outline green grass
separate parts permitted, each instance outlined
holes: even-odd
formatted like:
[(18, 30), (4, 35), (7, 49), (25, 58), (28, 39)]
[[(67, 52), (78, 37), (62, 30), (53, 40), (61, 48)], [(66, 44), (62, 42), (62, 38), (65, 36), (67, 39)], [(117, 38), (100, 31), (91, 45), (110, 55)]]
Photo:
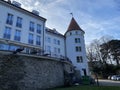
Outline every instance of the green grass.
[(70, 87), (60, 88), (50, 89), (53, 90), (120, 90), (120, 89), (119, 85), (118, 87), (116, 86), (73, 86), (75, 87)]

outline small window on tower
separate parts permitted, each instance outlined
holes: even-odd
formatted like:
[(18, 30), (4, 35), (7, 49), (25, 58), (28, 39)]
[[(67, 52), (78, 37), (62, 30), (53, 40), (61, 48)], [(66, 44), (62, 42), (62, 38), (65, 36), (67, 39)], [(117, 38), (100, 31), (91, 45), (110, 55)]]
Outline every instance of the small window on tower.
[(77, 36), (78, 34), (77, 30), (76, 32), (75, 32)]
[(80, 38), (75, 38), (75, 43), (80, 43)]
[(70, 32), (70, 35), (72, 35), (72, 32)]
[(80, 46), (76, 46), (75, 50), (76, 48), (76, 52), (81, 52), (81, 47)]
[(82, 56), (77, 56), (76, 59), (77, 59), (77, 63), (83, 63), (83, 59)]

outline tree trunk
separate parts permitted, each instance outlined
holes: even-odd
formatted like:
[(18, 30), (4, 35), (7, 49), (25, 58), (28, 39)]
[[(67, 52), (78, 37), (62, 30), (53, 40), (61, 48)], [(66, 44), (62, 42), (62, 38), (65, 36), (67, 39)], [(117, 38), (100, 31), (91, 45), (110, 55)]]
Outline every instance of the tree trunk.
[(116, 59), (116, 63), (118, 67), (120, 64), (119, 63), (119, 59)]

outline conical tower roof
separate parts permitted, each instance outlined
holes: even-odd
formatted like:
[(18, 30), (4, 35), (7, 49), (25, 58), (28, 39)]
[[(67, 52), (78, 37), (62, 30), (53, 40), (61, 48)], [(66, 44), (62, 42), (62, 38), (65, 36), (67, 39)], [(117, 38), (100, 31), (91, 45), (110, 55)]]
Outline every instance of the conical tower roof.
[(74, 18), (72, 17), (71, 21), (67, 30), (65, 34), (70, 31), (76, 30), (80, 30), (84, 32), (80, 27)]

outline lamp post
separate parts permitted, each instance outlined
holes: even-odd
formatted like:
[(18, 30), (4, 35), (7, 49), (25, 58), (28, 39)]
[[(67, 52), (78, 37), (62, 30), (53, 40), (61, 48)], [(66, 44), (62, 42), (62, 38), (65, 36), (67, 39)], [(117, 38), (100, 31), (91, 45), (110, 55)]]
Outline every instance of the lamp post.
[(95, 75), (97, 82), (97, 86), (99, 86), (98, 76), (96, 72)]

